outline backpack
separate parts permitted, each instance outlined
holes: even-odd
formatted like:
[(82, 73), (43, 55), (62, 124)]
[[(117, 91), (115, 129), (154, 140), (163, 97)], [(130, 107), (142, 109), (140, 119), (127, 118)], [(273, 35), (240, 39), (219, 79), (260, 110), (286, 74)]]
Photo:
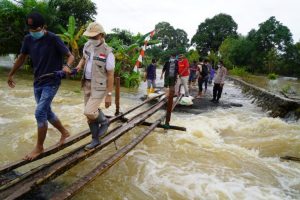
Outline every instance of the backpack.
[(208, 74), (208, 66), (204, 64), (203, 66), (202, 64), (202, 70), (201, 75), (202, 77), (206, 77)]

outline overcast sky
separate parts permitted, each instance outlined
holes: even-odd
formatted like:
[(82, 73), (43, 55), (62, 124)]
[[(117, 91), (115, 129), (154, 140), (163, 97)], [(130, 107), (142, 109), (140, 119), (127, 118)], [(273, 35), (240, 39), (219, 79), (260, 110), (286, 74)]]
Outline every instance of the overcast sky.
[(300, 0), (92, 0), (96, 3), (98, 14), (95, 19), (102, 24), (108, 33), (114, 28), (126, 29), (135, 34), (139, 32), (144, 34), (154, 29), (155, 25), (162, 21), (168, 22), (175, 28), (184, 29), (187, 33), (190, 40), (195, 33), (199, 24), (203, 22), (207, 18), (211, 18), (220, 13), (230, 14), (238, 25), (238, 33), (245, 35), (253, 28), (258, 29), (258, 24), (266, 21), (269, 17), (273, 16), (284, 25), (288, 27), (293, 35), (294, 42), (300, 41)]

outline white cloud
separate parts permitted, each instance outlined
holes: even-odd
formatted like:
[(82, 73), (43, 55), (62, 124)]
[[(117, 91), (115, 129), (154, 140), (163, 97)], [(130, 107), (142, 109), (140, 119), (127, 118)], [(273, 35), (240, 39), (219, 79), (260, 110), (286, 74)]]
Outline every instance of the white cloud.
[(182, 29), (186, 31), (190, 39), (196, 32), (198, 25), (203, 22), (207, 18), (211, 18), (220, 13), (230, 14), (238, 25), (238, 32), (245, 35), (253, 28), (257, 29), (259, 24), (265, 21), (270, 17), (273, 16), (290, 29), (296, 42), (300, 40), (300, 28), (299, 24), (300, 18), (299, 12), (300, 4), (300, 0), (212, 0), (127, 0), (94, 0), (98, 8), (96, 20), (101, 23), (108, 33), (113, 28), (125, 29), (135, 33), (146, 33), (154, 29), (155, 25), (162, 21), (169, 22), (173, 27)]

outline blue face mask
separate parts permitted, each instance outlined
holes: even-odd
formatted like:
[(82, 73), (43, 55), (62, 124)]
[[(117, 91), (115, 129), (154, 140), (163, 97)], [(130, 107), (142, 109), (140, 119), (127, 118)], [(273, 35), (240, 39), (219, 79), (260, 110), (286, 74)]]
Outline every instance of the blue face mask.
[(37, 32), (30, 32), (30, 35), (35, 39), (39, 39), (44, 36), (44, 33), (42, 29), (41, 31)]

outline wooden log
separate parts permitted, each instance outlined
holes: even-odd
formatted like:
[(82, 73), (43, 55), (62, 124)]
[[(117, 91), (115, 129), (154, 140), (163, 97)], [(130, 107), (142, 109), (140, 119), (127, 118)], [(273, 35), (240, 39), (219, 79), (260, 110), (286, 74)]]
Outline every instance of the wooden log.
[(116, 77), (115, 84), (116, 84), (115, 91), (115, 100), (116, 110), (115, 115), (119, 115), (120, 105), (120, 77)]
[[(10, 171), (27, 164), (43, 158), (47, 156), (51, 155), (77, 142), (90, 135), (90, 130), (86, 130), (77, 134), (66, 139), (65, 143), (61, 146), (57, 145), (50, 146), (49, 148), (45, 149), (45, 151), (37, 157), (31, 161), (27, 160), (19, 160), (0, 167), (0, 175), (2, 175)], [(150, 101), (157, 98), (162, 96), (164, 94), (162, 94), (155, 97), (147, 99), (135, 107), (132, 108), (125, 112), (113, 117), (109, 119), (109, 122), (112, 123), (120, 119), (131, 112), (144, 105)]]
[(175, 89), (174, 91), (174, 86), (170, 86), (169, 91), (167, 106), (166, 113), (165, 125), (168, 126), (169, 126), (169, 121), (170, 123), (171, 116), (173, 105), (173, 100)]
[(80, 162), (91, 156), (99, 151), (117, 139), (140, 123), (152, 115), (159, 109), (165, 105), (165, 101), (161, 101), (146, 111), (139, 115), (134, 117), (128, 123), (124, 123), (121, 127), (112, 132), (102, 140), (102, 144), (88, 151), (83, 150), (86, 144), (56, 159), (43, 167), (35, 173), (30, 176), (25, 178), (14, 184), (10, 186), (0, 189), (0, 199), (14, 199), (22, 197), (33, 189), (39, 186), (44, 183), (49, 181), (60, 175)]
[(183, 94), (179, 94), (172, 108), (172, 112), (174, 110), (176, 106), (179, 102), (180, 100), (183, 96)]
[[(177, 130), (182, 131), (186, 131), (186, 128), (184, 127), (177, 126), (171, 125), (170, 124), (168, 129)], [(146, 122), (146, 121), (141, 124), (142, 125), (146, 126), (150, 126), (154, 123), (148, 122)], [(161, 124), (160, 124), (156, 127), (159, 128), (164, 128), (165, 130), (165, 126)]]
[(83, 189), (83, 187), (92, 181), (98, 176), (103, 174), (105, 172), (122, 158), (131, 150), (135, 147), (148, 135), (162, 122), (162, 118), (151, 124), (151, 125), (148, 129), (135, 138), (127, 145), (122, 148), (117, 152), (104, 161), (85, 176), (75, 182), (65, 190), (62, 192), (55, 195), (50, 199), (53, 200), (62, 200), (69, 199), (71, 198), (81, 190)]
[(283, 156), (285, 157), (280, 157), (280, 159), (292, 161), (300, 162), (300, 158), (291, 156)]

